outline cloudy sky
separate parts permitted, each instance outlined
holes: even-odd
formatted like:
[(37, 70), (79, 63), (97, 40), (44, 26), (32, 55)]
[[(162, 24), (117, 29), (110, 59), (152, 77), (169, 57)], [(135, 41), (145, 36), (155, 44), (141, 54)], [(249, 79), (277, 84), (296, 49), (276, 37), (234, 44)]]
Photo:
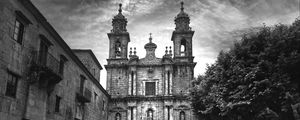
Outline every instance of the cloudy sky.
[[(69, 45), (72, 49), (92, 49), (95, 54), (102, 65), (106, 64), (106, 58), (108, 58), (108, 39), (107, 34), (112, 28), (111, 23), (112, 19), (118, 12), (118, 4), (123, 3), (123, 15), (127, 16), (128, 22), (127, 29), (130, 34), (131, 40), (129, 47), (136, 47), (140, 58), (145, 57), (145, 51), (143, 47), (148, 41), (149, 33), (153, 34), (153, 40), (158, 46), (156, 53), (156, 57), (162, 57), (166, 46), (173, 46), (170, 38), (175, 27), (174, 22), (174, 17), (179, 13), (181, 0), (31, 0)], [(193, 48), (196, 64), (195, 71), (195, 75), (202, 74), (205, 72), (206, 64), (210, 64), (214, 62), (220, 50), (228, 50), (232, 46), (234, 41), (238, 41), (243, 33), (255, 30), (255, 28), (260, 27), (264, 24), (271, 26), (278, 23), (287, 24), (291, 24), (299, 15), (299, 0), (184, 0), (185, 12), (189, 14), (191, 19), (191, 27), (195, 32), (193, 40)], [(101, 71), (101, 83), (105, 88), (106, 84), (106, 70)]]

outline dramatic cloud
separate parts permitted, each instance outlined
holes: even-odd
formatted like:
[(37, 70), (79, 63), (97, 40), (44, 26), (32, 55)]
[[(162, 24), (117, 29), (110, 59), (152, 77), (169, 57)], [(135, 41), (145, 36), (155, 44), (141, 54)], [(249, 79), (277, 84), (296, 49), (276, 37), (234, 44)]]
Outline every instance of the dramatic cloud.
[[(137, 47), (137, 51), (140, 58), (145, 56), (145, 51), (143, 47), (148, 41), (149, 33), (153, 33), (153, 40), (158, 46), (156, 51), (157, 57), (163, 57), (165, 46), (173, 46), (170, 39), (175, 26), (174, 23), (174, 17), (178, 14), (180, 9), (179, 0), (31, 0), (39, 9), (70, 46), (75, 49), (92, 49), (103, 66), (106, 62), (108, 55), (108, 41), (107, 34), (111, 29), (111, 18), (118, 13), (118, 3), (123, 3), (123, 14), (128, 18), (128, 24), (127, 28), (130, 33), (131, 41), (128, 47)], [(195, 68), (195, 75), (204, 74), (206, 65), (214, 62), (220, 50), (227, 50), (231, 48), (234, 42), (240, 40), (242, 34), (256, 30), (264, 24), (268, 25), (273, 25), (278, 23), (289, 24), (293, 22), (299, 15), (299, 0), (185, 0), (185, 11), (191, 16), (191, 27), (195, 32), (193, 41), (193, 45), (195, 60), (198, 64)], [(106, 72), (104, 69), (101, 74), (101, 84), (106, 87)]]

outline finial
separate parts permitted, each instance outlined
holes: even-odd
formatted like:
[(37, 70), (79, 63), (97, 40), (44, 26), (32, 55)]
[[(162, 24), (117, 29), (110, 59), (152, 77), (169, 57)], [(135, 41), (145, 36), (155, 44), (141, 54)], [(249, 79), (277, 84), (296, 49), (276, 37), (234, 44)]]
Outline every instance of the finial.
[(152, 42), (152, 33), (149, 34), (150, 36), (149, 40), (151, 44)]
[(167, 51), (168, 47), (166, 46), (165, 54), (167, 55), (168, 53), (168, 49)]
[(119, 6), (119, 10), (118, 10), (120, 14), (122, 11), (122, 4), (120, 2)]
[(130, 55), (132, 55), (132, 47), (130, 47)]
[(183, 4), (184, 6), (184, 2), (182, 0), (181, 5), (181, 11), (185, 10), (184, 9)]
[(170, 45), (169, 49), (170, 47), (169, 54), (172, 55), (172, 50)]
[(136, 47), (134, 47), (134, 55), (136, 55)]

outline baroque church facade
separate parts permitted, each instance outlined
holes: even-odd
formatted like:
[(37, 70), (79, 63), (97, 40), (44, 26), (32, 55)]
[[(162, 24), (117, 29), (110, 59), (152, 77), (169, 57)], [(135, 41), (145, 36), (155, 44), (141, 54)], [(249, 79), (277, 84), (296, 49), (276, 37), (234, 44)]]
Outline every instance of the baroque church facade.
[(151, 33), (150, 35), (149, 42), (144, 45), (146, 52), (146, 56), (143, 58), (139, 58), (136, 54), (136, 49), (128, 51), (128, 44), (130, 41), (130, 37), (129, 33), (126, 29), (127, 23), (127, 19), (122, 14), (121, 4), (120, 3), (119, 13), (112, 19), (112, 29), (110, 33), (108, 33), (109, 43), (109, 57), (105, 66), (107, 73), (107, 92), (111, 95), (111, 99), (109, 103), (108, 119), (111, 120), (196, 120), (187, 97), (189, 93), (188, 89), (191, 87), (191, 82), (194, 75), (194, 68), (196, 64), (193, 60), (194, 58), (192, 48), (192, 43), (194, 31), (192, 31), (189, 25), (190, 21), (189, 15), (184, 12), (183, 3), (181, 1), (181, 9), (179, 13), (175, 18), (175, 29), (170, 40), (173, 42), (173, 53), (171, 47), (167, 47), (165, 53), (162, 58), (156, 57), (155, 52), (157, 45), (152, 40)]
[(136, 50), (128, 49), (128, 44), (130, 41), (129, 32), (126, 31), (127, 20), (122, 14), (121, 5), (118, 14), (112, 19), (113, 29), (108, 33), (109, 43), (109, 56), (107, 60), (108, 64), (105, 67), (107, 71), (107, 89), (105, 90), (100, 83), (100, 72), (103, 68), (92, 51), (88, 49), (71, 49), (68, 45), (30, 0), (0, 0), (0, 120), (196, 120), (187, 97), (189, 93), (187, 89), (191, 87), (191, 82), (194, 75), (194, 68), (196, 64), (193, 60), (192, 47), (192, 38), (194, 33), (189, 26), (190, 20), (188, 14), (184, 12), (183, 3), (182, 4), (180, 13), (175, 17), (175, 22), (176, 26), (171, 39), (173, 43), (173, 51), (169, 46), (161, 58), (155, 56), (155, 50), (158, 46), (152, 41), (152, 37), (149, 38), (149, 42), (145, 44), (146, 56), (140, 59), (136, 54)]

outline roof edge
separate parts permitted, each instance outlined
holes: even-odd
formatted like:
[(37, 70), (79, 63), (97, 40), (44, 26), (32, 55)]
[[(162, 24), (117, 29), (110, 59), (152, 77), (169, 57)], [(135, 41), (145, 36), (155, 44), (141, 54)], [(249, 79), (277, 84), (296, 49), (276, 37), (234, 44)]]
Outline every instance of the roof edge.
[(103, 68), (100, 63), (99, 61), (92, 50), (90, 49), (71, 49), (72, 51), (76, 53), (77, 52), (88, 52), (92, 57), (92, 58), (100, 69), (101, 70), (103, 70)]

